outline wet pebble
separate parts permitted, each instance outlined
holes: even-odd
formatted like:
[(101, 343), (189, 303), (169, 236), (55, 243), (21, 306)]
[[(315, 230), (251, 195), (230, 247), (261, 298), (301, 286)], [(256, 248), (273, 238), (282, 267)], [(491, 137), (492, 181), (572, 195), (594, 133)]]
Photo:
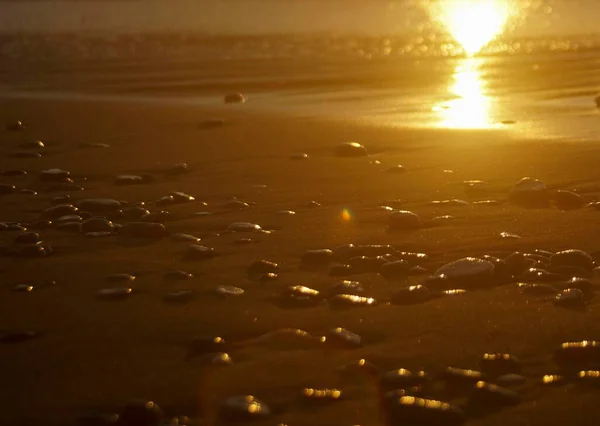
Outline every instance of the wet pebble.
[(342, 398), (343, 392), (338, 389), (332, 389), (324, 388), (320, 389), (314, 388), (304, 388), (301, 394), (302, 398), (307, 402), (314, 403), (327, 403), (340, 400)]
[(449, 282), (457, 284), (464, 288), (485, 287), (491, 287), (494, 283), (494, 275), (495, 267), (493, 263), (489, 261), (471, 257), (467, 257), (447, 264), (436, 270), (435, 275), (442, 275), (446, 276)]
[(347, 348), (356, 348), (362, 346), (362, 340), (361, 336), (346, 329), (341, 327), (336, 328), (332, 329), (326, 334), (325, 338), (325, 342), (329, 345), (336, 347)]
[(35, 244), (39, 242), (40, 240), (40, 236), (38, 233), (34, 232), (26, 232), (21, 234), (20, 234), (15, 238), (14, 243), (17, 244)]
[(334, 254), (332, 250), (328, 249), (314, 249), (305, 251), (301, 258), (301, 262), (302, 266), (308, 268), (317, 267), (321, 267), (327, 265), (333, 261)]
[(514, 355), (503, 353), (487, 353), (482, 356), (480, 363), (481, 371), (489, 376), (495, 377), (512, 373), (517, 374), (521, 372), (521, 365), (519, 360)]
[(191, 244), (183, 253), (183, 258), (187, 260), (200, 260), (211, 259), (219, 254), (212, 248), (201, 245), (195, 244)]
[(522, 237), (519, 235), (514, 233), (506, 232), (502, 232), (501, 231), (500, 236), (502, 239), (519, 239)]
[(13, 287), (12, 290), (16, 292), (23, 292), (28, 293), (32, 291), (33, 291), (34, 287), (30, 285), (25, 284), (21, 284)]
[(81, 233), (82, 231), (82, 223), (80, 222), (62, 222), (64, 223), (59, 223), (55, 228), (56, 230), (64, 232)]
[(395, 174), (402, 174), (406, 172), (406, 169), (401, 165), (396, 165), (385, 169), (386, 173)]
[(437, 375), (438, 379), (443, 381), (450, 388), (458, 387), (462, 388), (469, 387), (469, 388), (485, 378), (484, 374), (480, 371), (453, 367), (447, 367)]
[(363, 293), (364, 289), (361, 283), (357, 281), (343, 280), (331, 287), (328, 293), (330, 297), (339, 294), (352, 294)]
[(570, 210), (581, 209), (585, 205), (584, 201), (580, 195), (569, 191), (559, 190), (552, 196), (552, 200), (558, 209), (563, 210)]
[(107, 232), (111, 233), (114, 228), (114, 224), (110, 220), (98, 217), (93, 217), (81, 223), (81, 232), (86, 233), (84, 234), (101, 232), (102, 233)]
[(174, 234), (170, 237), (175, 241), (184, 242), (195, 243), (199, 243), (201, 240), (201, 238), (188, 234), (178, 233)]
[(452, 404), (437, 400), (427, 399), (410, 396), (403, 396), (387, 403), (387, 415), (389, 424), (418, 425), (455, 426), (461, 425), (466, 419), (465, 414), (461, 408)]
[(544, 375), (542, 378), (541, 383), (544, 385), (548, 386), (552, 386), (561, 385), (565, 383), (565, 377), (561, 375), (551, 374), (549, 375)]
[(295, 153), (290, 156), (291, 161), (292, 160), (307, 160), (309, 159), (309, 155), (305, 153)]
[(505, 407), (518, 404), (521, 400), (521, 396), (514, 391), (506, 388), (483, 381), (476, 382), (476, 384), (474, 389), (469, 398), (469, 405), (479, 411), (493, 411)]
[(85, 148), (99, 148), (103, 149), (110, 148), (110, 145), (103, 143), (84, 142), (80, 144), (80, 147)]
[(119, 175), (115, 177), (114, 182), (117, 185), (134, 185), (141, 184), (145, 183), (145, 179), (143, 177), (135, 175)]
[(553, 255), (550, 259), (550, 263), (551, 267), (567, 266), (578, 267), (591, 271), (594, 267), (594, 263), (592, 257), (587, 253), (581, 250), (575, 249), (570, 249), (568, 250), (561, 251)]
[(578, 368), (583, 366), (596, 365), (600, 362), (600, 341), (584, 340), (582, 341), (566, 342), (561, 344), (555, 354), (555, 359), (558, 365), (566, 369)]
[(255, 397), (250, 395), (245, 395), (241, 396), (235, 396), (228, 398), (220, 404), (219, 416), (226, 421), (247, 421), (261, 419), (267, 417), (271, 414), (271, 410), (266, 404)]
[(19, 148), (26, 149), (41, 149), (45, 147), (44, 143), (43, 142), (38, 140), (33, 140), (35, 141), (31, 141), (23, 142), (19, 144)]
[(13, 123), (11, 123), (6, 125), (6, 130), (12, 132), (18, 131), (22, 131), (26, 129), (26, 127), (23, 123), (22, 121), (17, 121)]
[(141, 206), (131, 206), (133, 207), (129, 207), (122, 210), (123, 214), (123, 217), (128, 220), (140, 220), (141, 218), (146, 216), (150, 214), (150, 211), (145, 208)]
[(42, 154), (37, 152), (27, 151), (13, 151), (8, 154), (8, 157), (15, 158), (23, 158), (23, 159), (27, 158), (32, 159), (37, 159), (42, 157)]
[(581, 290), (577, 289), (570, 288), (563, 290), (557, 294), (554, 300), (554, 304), (561, 307), (574, 308), (581, 307), (585, 306), (586, 302), (585, 294)]
[(431, 295), (429, 289), (421, 285), (408, 286), (410, 287), (403, 288), (395, 292), (392, 297), (392, 303), (400, 305), (407, 305), (414, 304), (423, 303), (431, 299)]
[(299, 307), (306, 306), (314, 306), (322, 301), (319, 291), (305, 286), (299, 285), (295, 285), (287, 288), (283, 293), (281, 301), (284, 305), (289, 306)]
[(519, 374), (514, 374), (510, 373), (508, 374), (504, 374), (499, 376), (494, 380), (495, 384), (502, 386), (517, 386), (521, 385), (527, 381), (526, 377)]
[(261, 259), (253, 262), (249, 265), (246, 269), (247, 274), (252, 275), (271, 273), (275, 273), (280, 269), (277, 263)]
[(132, 293), (132, 289), (127, 287), (116, 287), (114, 288), (107, 288), (99, 290), (96, 294), (96, 298), (102, 300), (122, 300), (128, 298)]
[(15, 185), (9, 184), (0, 184), (0, 195), (5, 195), (14, 193), (16, 190), (16, 189)]
[(600, 387), (600, 371), (596, 370), (582, 370), (577, 375), (577, 382), (590, 386), (596, 387)]
[(70, 204), (60, 204), (49, 208), (43, 211), (41, 215), (41, 219), (55, 220), (61, 217), (74, 214), (78, 212), (78, 208)]
[(541, 296), (556, 295), (559, 290), (555, 287), (549, 284), (524, 283), (518, 283), (518, 287), (520, 291), (524, 294), (536, 296)]
[(434, 206), (439, 206), (439, 205), (443, 206), (458, 207), (462, 207), (467, 206), (470, 204), (468, 201), (457, 199), (450, 199), (446, 200), (440, 200), (432, 201), (430, 204)]
[(182, 270), (170, 270), (172, 271), (168, 271), (163, 275), (163, 279), (171, 281), (187, 280), (193, 278), (194, 276), (193, 274)]
[(240, 93), (231, 93), (224, 96), (224, 102), (228, 104), (237, 103), (245, 103), (246, 101), (245, 97)]
[(127, 273), (115, 273), (117, 274), (112, 274), (107, 276), (106, 279), (111, 282), (131, 282), (135, 281), (136, 277), (135, 275)]
[(71, 173), (68, 171), (56, 168), (55, 168), (45, 170), (40, 173), (40, 180), (44, 182), (62, 182), (70, 177)]
[(336, 146), (334, 152), (337, 157), (343, 157), (347, 158), (356, 157), (364, 157), (368, 155), (367, 149), (362, 145), (358, 143), (354, 142), (346, 142), (348, 143), (343, 143)]
[(340, 307), (365, 307), (374, 306), (378, 303), (376, 299), (357, 295), (349, 294), (337, 294), (329, 298), (329, 302), (331, 306)]
[(254, 232), (261, 231), (262, 229), (260, 225), (252, 223), (246, 222), (234, 222), (234, 223), (229, 224), (227, 229), (230, 231), (235, 232)]
[(122, 230), (123, 234), (131, 237), (156, 239), (166, 237), (168, 234), (167, 230), (164, 224), (152, 222), (130, 222), (124, 224)]
[(412, 212), (403, 210), (392, 212), (389, 218), (389, 226), (391, 230), (412, 230), (417, 229), (421, 227), (421, 221), (418, 215)]
[(429, 375), (424, 371), (413, 372), (403, 368), (401, 368), (385, 372), (381, 377), (381, 382), (385, 389), (402, 388), (408, 388), (425, 384), (429, 381)]
[(232, 286), (225, 286), (221, 285), (216, 288), (216, 290), (217, 294), (223, 296), (239, 296), (243, 295), (245, 291), (241, 288)]
[[(112, 199), (85, 199), (76, 204), (80, 210), (92, 212), (97, 213), (110, 213), (118, 211), (122, 206), (122, 202)], [(67, 199), (62, 202), (68, 201)], [(66, 196), (69, 198), (71, 196)]]
[(411, 267), (410, 263), (405, 260), (396, 260), (398, 261), (387, 262), (381, 265), (379, 269), (379, 274), (387, 280), (392, 281), (404, 281), (410, 275)]
[(18, 257), (27, 258), (38, 258), (45, 257), (51, 254), (53, 250), (49, 246), (45, 246), (41, 244), (25, 244), (14, 254)]
[(549, 206), (550, 198), (549, 190), (545, 183), (537, 179), (527, 177), (523, 178), (514, 185), (509, 194), (509, 201), (516, 205), (527, 208), (543, 208)]

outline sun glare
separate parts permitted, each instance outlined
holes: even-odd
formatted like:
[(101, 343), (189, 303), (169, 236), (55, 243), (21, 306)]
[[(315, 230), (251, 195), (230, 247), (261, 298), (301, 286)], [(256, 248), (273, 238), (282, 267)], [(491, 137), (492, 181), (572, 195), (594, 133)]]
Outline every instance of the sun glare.
[(436, 18), (462, 47), (467, 54), (471, 56), (476, 54), (491, 41), (503, 31), (509, 17), (509, 6), (506, 0), (445, 0), (437, 3), (432, 12)]

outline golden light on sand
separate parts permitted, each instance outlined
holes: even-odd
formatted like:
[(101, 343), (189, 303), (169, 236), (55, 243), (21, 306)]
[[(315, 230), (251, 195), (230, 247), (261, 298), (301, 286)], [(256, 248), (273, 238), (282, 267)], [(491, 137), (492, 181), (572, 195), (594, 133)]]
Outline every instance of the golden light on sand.
[(435, 17), (446, 29), (459, 45), (460, 44), (466, 53), (471, 56), (477, 53), (503, 31), (510, 15), (509, 0), (448, 0), (437, 2), (431, 11)]
[(468, 58), (457, 67), (453, 76), (453, 80), (449, 90), (454, 98), (442, 104), (437, 106), (432, 109), (440, 115), (440, 126), (445, 128), (466, 129), (479, 129), (491, 127), (490, 114), (490, 99), (485, 93), (485, 87), (478, 68), (478, 64), (474, 59)]
[(348, 222), (351, 220), (352, 216), (350, 211), (346, 208), (345, 208), (342, 210), (341, 217), (344, 222)]

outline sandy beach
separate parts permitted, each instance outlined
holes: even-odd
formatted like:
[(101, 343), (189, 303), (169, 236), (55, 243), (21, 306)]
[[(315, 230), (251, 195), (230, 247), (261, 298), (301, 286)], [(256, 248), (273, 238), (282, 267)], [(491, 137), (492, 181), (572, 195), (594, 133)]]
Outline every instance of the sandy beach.
[[(74, 425), (87, 411), (117, 412), (127, 402), (138, 397), (155, 401), (171, 416), (188, 415), (198, 424), (213, 424), (219, 402), (233, 395), (253, 394), (271, 407), (273, 414), (255, 424), (372, 425), (383, 424), (376, 386), (369, 381), (341, 385), (339, 367), (365, 357), (384, 371), (400, 367), (434, 372), (449, 366), (477, 369), (483, 352), (509, 353), (520, 358), (526, 382), (518, 388), (523, 401), (500, 411), (468, 419), (468, 424), (502, 425), (509, 424), (546, 425), (559, 421), (574, 424), (596, 424), (598, 391), (571, 383), (556, 387), (542, 387), (541, 376), (559, 371), (552, 357), (561, 342), (597, 338), (600, 334), (598, 299), (591, 299), (583, 311), (557, 308), (550, 299), (522, 294), (514, 280), (508, 284), (401, 307), (387, 302), (398, 289), (424, 280), (416, 275), (402, 283), (385, 281), (377, 272), (342, 277), (362, 282), (364, 294), (381, 302), (376, 306), (335, 309), (328, 303), (288, 310), (274, 302), (291, 285), (303, 285), (325, 293), (342, 278), (329, 276), (328, 270), (306, 271), (300, 268), (300, 258), (307, 249), (335, 248), (344, 244), (391, 244), (397, 251), (426, 253), (430, 258), (422, 265), (430, 273), (453, 259), (487, 254), (503, 258), (516, 251), (583, 249), (598, 261), (597, 209), (524, 209), (507, 203), (511, 186), (527, 175), (545, 181), (551, 190), (577, 190), (587, 202), (595, 201), (600, 193), (597, 142), (568, 142), (521, 140), (498, 132), (391, 128), (344, 120), (313, 119), (253, 112), (244, 105), (197, 107), (98, 102), (6, 99), (0, 102), (0, 116), (6, 124), (22, 119), (28, 128), (20, 132), (2, 132), (2, 170), (25, 169), (28, 175), (2, 178), (2, 182), (37, 191), (37, 195), (15, 193), (2, 196), (2, 222), (34, 223), (57, 195), (69, 194), (73, 205), (84, 199), (107, 198), (145, 204), (150, 211), (168, 210), (171, 214), (165, 224), (170, 234), (184, 233), (196, 236), (219, 255), (206, 260), (186, 261), (181, 258), (189, 243), (167, 238), (145, 241), (116, 235), (98, 239), (50, 228), (37, 231), (55, 253), (40, 259), (1, 258), (0, 330), (7, 332), (31, 330), (41, 333), (37, 339), (0, 345), (3, 423), (14, 425)], [(319, 337), (337, 326), (362, 335), (362, 347), (353, 349), (304, 348), (301, 343), (255, 338), (278, 329), (299, 328)], [(192, 338), (218, 336), (238, 344), (228, 351), (234, 363), (222, 366), (207, 362), (206, 355), (188, 358)], [(410, 232), (389, 232), (389, 212), (379, 208), (393, 202), (431, 224)], [(83, 191), (51, 192), (40, 181), (40, 171), (52, 168), (66, 169)], [(106, 281), (115, 273), (135, 274), (130, 298), (118, 302), (96, 299), (98, 289), (125, 285)], [(481, 200), (499, 200), (499, 204), (431, 205), (434, 200), (467, 199), (464, 181), (483, 180), (489, 184)], [(301, 402), (301, 390), (306, 387), (340, 388), (345, 392), (340, 401), (313, 407)], [(259, 258), (279, 264), (278, 279), (270, 281), (249, 280), (245, 268)], [(45, 143), (41, 158), (8, 158), (20, 143), (39, 139)], [(337, 144), (358, 141), (368, 149), (368, 157), (340, 158), (334, 154)], [(176, 190), (195, 196), (196, 201), (159, 208), (155, 201)], [(229, 224), (240, 221), (255, 223), (272, 233), (241, 234), (226, 232)], [(154, 175), (154, 183), (117, 187), (116, 175)], [(164, 303), (165, 294), (179, 289), (191, 289), (194, 297), (184, 305)], [(239, 297), (218, 298), (216, 286), (236, 286), (246, 291)], [(195, 275), (187, 281), (169, 281), (162, 278), (168, 270), (184, 270)], [(213, 117), (225, 120), (221, 128), (201, 129), (198, 124)], [(166, 172), (170, 166), (186, 162), (190, 171), (174, 177)], [(250, 204), (245, 210), (233, 210), (224, 206), (233, 197)], [(18, 231), (0, 232), (3, 246), (12, 247)], [(35, 287), (28, 294), (12, 291), (20, 283)], [(309, 160), (290, 160), (294, 153), (308, 153)], [(455, 217), (432, 225), (428, 220), (445, 215)], [(390, 173), (385, 170), (400, 163), (405, 173)], [(82, 147), (81, 143), (104, 143), (108, 148)], [(520, 239), (500, 238), (503, 231), (518, 234)], [(282, 210), (293, 210), (295, 215), (277, 214)], [(251, 243), (236, 243), (249, 236)]]

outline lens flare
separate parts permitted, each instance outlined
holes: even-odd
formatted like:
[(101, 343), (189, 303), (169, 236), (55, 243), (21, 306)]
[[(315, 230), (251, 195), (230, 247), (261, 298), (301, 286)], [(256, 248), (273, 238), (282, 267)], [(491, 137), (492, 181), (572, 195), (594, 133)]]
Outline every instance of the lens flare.
[(510, 8), (507, 0), (448, 0), (446, 1), (436, 2), (430, 11), (435, 19), (440, 22), (467, 54), (471, 56), (476, 54), (491, 41), (502, 33), (510, 15)]
[(348, 222), (351, 221), (352, 217), (351, 212), (346, 208), (345, 208), (342, 210), (341, 217), (344, 222)]

